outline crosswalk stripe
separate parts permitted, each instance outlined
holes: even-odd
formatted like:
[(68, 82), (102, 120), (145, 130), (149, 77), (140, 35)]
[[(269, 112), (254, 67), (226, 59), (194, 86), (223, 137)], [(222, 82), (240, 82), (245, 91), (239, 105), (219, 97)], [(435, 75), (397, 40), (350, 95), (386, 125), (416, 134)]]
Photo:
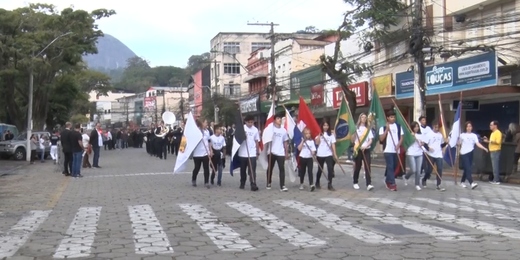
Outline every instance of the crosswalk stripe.
[(368, 229), (352, 225), (350, 222), (343, 220), (338, 216), (316, 207), (308, 205), (292, 200), (275, 200), (274, 202), (286, 207), (298, 210), (303, 214), (307, 216), (312, 217), (319, 221), (322, 225), (353, 237), (363, 242), (378, 244), (400, 243), (400, 242), (391, 237), (376, 233)]
[(68, 237), (63, 239), (60, 244), (54, 255), (55, 258), (71, 258), (88, 257), (91, 252), (91, 248), (94, 241), (98, 223), (102, 207), (81, 207), (76, 214), (66, 233)]
[(363, 205), (351, 203), (341, 199), (327, 198), (323, 198), (322, 200), (329, 203), (349, 209), (354, 210), (371, 217), (383, 223), (397, 225), (401, 225), (406, 228), (417, 231), (418, 232), (427, 234), (441, 240), (446, 240), (450, 241), (459, 240), (475, 240), (469, 236), (465, 236), (461, 233), (448, 229), (426, 224), (419, 223), (411, 221), (405, 220), (400, 219), (389, 213), (386, 213), (379, 210), (367, 207)]
[(514, 229), (503, 227), (497, 226), (489, 223), (471, 219), (465, 218), (460, 218), (456, 216), (451, 214), (443, 213), (425, 208), (412, 205), (387, 199), (381, 198), (367, 198), (369, 200), (399, 208), (434, 219), (441, 221), (462, 225), (477, 229), (491, 234), (500, 235), (516, 239), (520, 239), (520, 231)]
[(199, 226), (209, 237), (218, 248), (224, 251), (244, 251), (254, 249), (254, 247), (246, 240), (241, 238), (240, 235), (227, 225), (218, 220), (216, 216), (201, 205), (183, 204), (179, 204), (182, 210), (194, 220)]
[(154, 212), (150, 205), (137, 205), (135, 206), (128, 206), (129, 216), (130, 218), (134, 236), (135, 252), (137, 254), (166, 254), (175, 252), (171, 246), (168, 238)]
[(457, 200), (461, 202), (472, 204), (480, 206), (489, 207), (507, 211), (511, 211), (513, 212), (520, 213), (520, 209), (509, 207), (501, 204), (495, 203), (489, 203), (485, 201), (475, 200), (463, 198), (450, 198), (453, 200)]
[(444, 206), (449, 208), (456, 209), (468, 212), (477, 212), (483, 215), (490, 217), (507, 220), (520, 220), (517, 218), (498, 213), (495, 213), (487, 210), (477, 209), (471, 207), (454, 204), (455, 203), (443, 202), (439, 201), (425, 198), (414, 198), (414, 200), (423, 201), (431, 204)]
[(508, 203), (515, 204), (519, 204), (519, 202), (515, 200), (509, 199), (498, 199), (498, 200)]
[(32, 234), (48, 217), (51, 211), (45, 211), (35, 210), (31, 211), (25, 216), (7, 232), (5, 236), (0, 236), (0, 259), (13, 256), (18, 250), (28, 239)]
[(248, 216), (258, 223), (270, 232), (287, 241), (293, 245), (299, 247), (306, 247), (321, 246), (326, 244), (326, 242), (311, 235), (299, 230), (275, 216), (262, 210), (245, 203), (233, 202), (227, 202), (227, 205)]

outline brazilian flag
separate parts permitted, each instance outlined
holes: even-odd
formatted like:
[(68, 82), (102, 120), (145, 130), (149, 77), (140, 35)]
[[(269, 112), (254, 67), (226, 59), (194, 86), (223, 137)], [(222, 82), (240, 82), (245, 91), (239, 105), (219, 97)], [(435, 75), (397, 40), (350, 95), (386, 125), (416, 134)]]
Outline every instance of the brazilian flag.
[(335, 126), (336, 144), (335, 142), (336, 149), (336, 153), (339, 157), (344, 154), (351, 144), (351, 138), (353, 134), (354, 134), (356, 130), (356, 126), (351, 112), (345, 97), (343, 97), (340, 108), (339, 108), (336, 122)]

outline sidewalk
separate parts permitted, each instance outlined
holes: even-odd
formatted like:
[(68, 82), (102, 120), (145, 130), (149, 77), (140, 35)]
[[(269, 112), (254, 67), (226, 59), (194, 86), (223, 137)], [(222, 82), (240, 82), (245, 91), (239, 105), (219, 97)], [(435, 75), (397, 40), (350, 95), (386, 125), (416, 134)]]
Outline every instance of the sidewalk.
[(28, 165), (28, 163), (24, 161), (6, 160), (0, 160), (0, 176), (11, 174), (12, 174), (19, 170)]
[[(385, 168), (386, 164), (382, 153), (376, 153), (372, 155), (371, 163), (371, 167), (380, 168)], [(505, 182), (511, 184), (520, 184), (520, 172), (511, 175), (507, 178)], [(454, 169), (445, 165), (444, 164), (443, 176), (449, 176), (453, 177), (455, 174)], [(487, 181), (487, 175), (483, 175), (473, 174), (473, 179), (480, 181)], [(341, 164), (346, 165), (353, 165), (347, 162), (347, 156), (341, 156), (339, 159)], [(462, 175), (462, 171), (458, 169), (457, 175), (459, 179)]]

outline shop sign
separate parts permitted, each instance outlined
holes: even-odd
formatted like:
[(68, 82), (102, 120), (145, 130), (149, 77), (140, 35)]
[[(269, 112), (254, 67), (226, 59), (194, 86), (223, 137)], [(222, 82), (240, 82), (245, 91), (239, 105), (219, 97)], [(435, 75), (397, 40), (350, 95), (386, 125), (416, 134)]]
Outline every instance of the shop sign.
[(155, 109), (156, 103), (156, 97), (154, 96), (152, 97), (145, 97), (144, 100), (144, 107), (146, 110), (150, 110)]
[(458, 60), (425, 68), (426, 85), (427, 89), (427, 95), (441, 94), (481, 88), (490, 86), (494, 86), (498, 84), (497, 58), (495, 52), (489, 52), (484, 54)]
[(316, 85), (312, 87), (311, 88), (311, 105), (318, 106), (318, 105), (322, 105), (324, 101), (324, 86), (322, 85)]
[(385, 75), (379, 76), (371, 78), (371, 84), (372, 88), (376, 90), (380, 97), (391, 96), (392, 94), (392, 78), (393, 74), (387, 74)]
[(414, 73), (415, 72), (411, 71), (410, 72), (406, 71), (407, 72), (396, 73), (395, 78), (396, 84), (395, 91), (395, 95), (396, 99), (399, 99), (412, 98), (414, 94)]
[[(368, 82), (361, 82), (349, 85), (349, 89), (355, 93), (356, 95), (356, 106), (359, 107), (366, 106), (368, 102)], [(343, 96), (343, 92), (341, 87), (337, 87), (333, 89), (333, 104), (332, 104), (334, 109), (338, 109), (341, 105), (341, 103)]]
[(257, 102), (258, 104), (258, 97), (255, 97), (247, 100), (245, 100), (240, 102), (241, 110), (242, 113), (258, 112)]
[[(478, 100), (463, 100), (461, 109), (464, 111), (479, 111), (480, 109), (480, 104)], [(453, 100), (451, 106), (451, 111), (456, 111), (459, 105), (460, 101), (461, 100)]]

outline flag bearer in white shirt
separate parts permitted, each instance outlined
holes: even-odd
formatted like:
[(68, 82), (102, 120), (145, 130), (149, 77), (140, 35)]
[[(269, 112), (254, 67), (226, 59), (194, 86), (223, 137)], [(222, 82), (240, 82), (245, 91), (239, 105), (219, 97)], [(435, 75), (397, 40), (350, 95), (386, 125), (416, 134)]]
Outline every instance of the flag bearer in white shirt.
[(289, 138), (287, 130), (281, 126), (282, 119), (285, 115), (285, 113), (280, 113), (275, 115), (273, 126), (273, 138), (271, 143), (270, 152), (268, 160), (270, 163), (267, 174), (268, 174), (268, 178), (267, 189), (271, 189), (271, 185), (273, 169), (275, 164), (277, 164), (279, 171), (280, 187), (281, 191), (285, 192), (289, 190), (285, 186), (285, 159), (289, 157), (288, 142)]
[(244, 128), (246, 139), (241, 145), (238, 151), (238, 155), (240, 159), (240, 189), (244, 189), (248, 174), (248, 167), (249, 169), (251, 191), (258, 191), (258, 188), (256, 184), (256, 177), (257, 157), (260, 152), (259, 146), (260, 136), (259, 131), (254, 125), (254, 116), (249, 115), (244, 118), (245, 123)]
[(212, 151), (209, 148), (209, 141), (210, 137), (209, 132), (207, 129), (207, 123), (206, 119), (202, 124), (197, 118), (196, 124), (199, 129), (203, 134), (203, 138), (195, 148), (193, 152), (194, 169), (192, 175), (192, 186), (196, 187), (196, 179), (202, 165), (204, 177), (204, 183), (206, 188), (210, 189), (209, 180), (209, 159), (212, 155)]
[(335, 190), (332, 185), (332, 180), (334, 177), (334, 169), (335, 161), (337, 158), (335, 147), (336, 140), (335, 136), (331, 131), (329, 123), (323, 122), (321, 127), (322, 131), (321, 135), (317, 136), (315, 140), (316, 145), (318, 146), (316, 154), (319, 167), (318, 167), (315, 185), (317, 189), (321, 189), (320, 182), (321, 177), (323, 168), (325, 164), (327, 165), (326, 170), (327, 170), (328, 188), (331, 192)]
[[(215, 129), (214, 134), (211, 136), (209, 141), (213, 155), (212, 158), (212, 162), (217, 171), (217, 185), (221, 187), (222, 171), (223, 171), (226, 146), (226, 141), (222, 134), (222, 130), (220, 126), (216, 126)], [(216, 173), (214, 168), (211, 175), (211, 183), (213, 186)]]
[(425, 152), (429, 148), (425, 141), (427, 142), (428, 135), (421, 133), (422, 129), (418, 122), (413, 122), (409, 125), (416, 140), (413, 144), (409, 146), (406, 152), (407, 157), (406, 162), (408, 163), (410, 170), (405, 176), (404, 181), (405, 185), (409, 185), (407, 181), (413, 174), (415, 177), (415, 182), (416, 190), (421, 190), (420, 183), (420, 178), (423, 161)]
[(475, 182), (473, 182), (472, 175), (473, 153), (475, 145), (479, 148), (487, 152), (489, 152), (487, 148), (486, 148), (480, 143), (476, 134), (472, 132), (472, 123), (469, 121), (465, 123), (464, 132), (460, 134), (459, 138), (460, 148), (460, 158), (462, 163), (463, 169), (463, 173), (460, 184), (461, 187), (466, 188), (465, 182), (467, 179), (472, 189), (474, 189), (479, 185)]
[(302, 135), (303, 135), (302, 140), (298, 146), (299, 154), (299, 163), (300, 163), (299, 167), (300, 187), (299, 189), (302, 190), (304, 189), (304, 183), (305, 175), (307, 172), (308, 176), (310, 189), (311, 192), (315, 190), (314, 180), (313, 175), (313, 171), (314, 157), (316, 152), (316, 148), (314, 140), (313, 141), (309, 128), (304, 128)]
[(395, 112), (392, 110), (386, 112), (386, 116), (387, 122), (386, 126), (380, 127), (379, 132), (379, 140), (383, 147), (383, 152), (386, 164), (386, 168), (385, 173), (386, 177), (385, 182), (387, 188), (392, 191), (397, 191), (397, 187), (395, 181), (395, 177), (394, 173), (399, 163), (398, 155), (403, 139), (404, 132), (401, 126), (394, 121), (396, 121)]
[(436, 189), (440, 191), (445, 191), (446, 189), (441, 186), (441, 181), (443, 169), (443, 154), (442, 150), (447, 144), (448, 140), (445, 140), (443, 136), (439, 131), (439, 123), (437, 122), (432, 123), (433, 131), (428, 135), (428, 139), (426, 143), (427, 143), (429, 152), (427, 152), (429, 160), (433, 165), (430, 165), (424, 175), (422, 182), (422, 186), (424, 187), (428, 186), (425, 184), (430, 177), (433, 171), (433, 167), (435, 164), (437, 171), (438, 175), (436, 177), (437, 181), (436, 185)]
[[(358, 119), (356, 130), (356, 133), (352, 137), (355, 148), (359, 147), (356, 155), (354, 159), (355, 164), (354, 165), (353, 186), (356, 190), (360, 188), (358, 182), (360, 172), (363, 165), (365, 172), (366, 187), (368, 191), (372, 190), (374, 188), (371, 184), (370, 167), (371, 160), (370, 150), (372, 142), (374, 137), (372, 132), (370, 128), (367, 128), (367, 117), (365, 113), (361, 113)], [(361, 139), (364, 139), (362, 144), (360, 144)]]

